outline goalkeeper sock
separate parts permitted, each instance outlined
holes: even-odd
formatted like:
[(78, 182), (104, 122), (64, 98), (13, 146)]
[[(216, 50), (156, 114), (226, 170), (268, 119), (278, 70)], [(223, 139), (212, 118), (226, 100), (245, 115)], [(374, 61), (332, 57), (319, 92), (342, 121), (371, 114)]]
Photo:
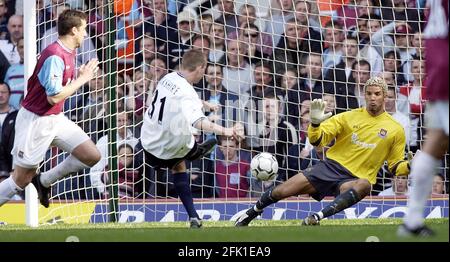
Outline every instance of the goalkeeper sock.
[(1, 206), (5, 203), (10, 200), (10, 198), (17, 194), (24, 190), (23, 189), (16, 185), (16, 184), (12, 177), (11, 176), (9, 177), (0, 183), (0, 206)]
[(40, 180), (43, 186), (48, 188), (53, 183), (59, 179), (64, 177), (69, 174), (77, 172), (83, 169), (89, 168), (91, 167), (83, 163), (75, 157), (73, 155), (69, 155), (64, 161), (55, 167), (46, 172), (41, 173)]
[(190, 218), (196, 218), (200, 219), (195, 209), (193, 201), (192, 195), (189, 184), (189, 178), (188, 173), (185, 172), (181, 173), (177, 173), (173, 174), (174, 178), (174, 182), (176, 191), (184, 206)]
[(358, 194), (354, 189), (351, 189), (337, 196), (332, 203), (331, 202), (328, 206), (321, 210), (322, 215), (321, 217), (323, 218), (331, 216), (353, 205), (361, 200), (361, 199)]
[(441, 165), (441, 161), (435, 158), (427, 153), (422, 151), (417, 154), (413, 161), (410, 175), (412, 178), (412, 185), (410, 189), (408, 208), (404, 220), (404, 224), (411, 229), (415, 229), (423, 225), (424, 221), (423, 214), (425, 205), (432, 189), (433, 178), (437, 168)]
[(257, 202), (255, 206), (254, 205), (254, 210), (258, 212), (262, 211), (264, 208), (274, 203), (278, 202), (278, 200), (274, 199), (272, 196), (272, 189), (269, 189), (269, 190), (265, 192)]

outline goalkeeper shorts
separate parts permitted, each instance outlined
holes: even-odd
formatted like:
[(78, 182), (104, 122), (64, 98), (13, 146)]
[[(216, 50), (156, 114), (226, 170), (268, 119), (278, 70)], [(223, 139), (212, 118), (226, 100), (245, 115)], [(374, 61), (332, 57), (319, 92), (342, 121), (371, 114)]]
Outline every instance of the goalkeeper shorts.
[(320, 202), (324, 197), (329, 196), (336, 196), (340, 194), (339, 187), (344, 183), (350, 181), (357, 180), (358, 178), (353, 176), (339, 164), (336, 162), (331, 160), (321, 161), (321, 162), (306, 169), (302, 172), (303, 174), (314, 188), (316, 189), (316, 193), (312, 194), (311, 197)]

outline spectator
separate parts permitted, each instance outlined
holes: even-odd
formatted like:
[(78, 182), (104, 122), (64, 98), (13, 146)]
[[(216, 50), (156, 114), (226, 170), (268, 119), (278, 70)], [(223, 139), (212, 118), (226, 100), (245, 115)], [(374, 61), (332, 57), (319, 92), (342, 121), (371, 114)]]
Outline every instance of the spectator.
[(442, 173), (438, 173), (434, 176), (432, 190), (432, 194), (445, 194), (445, 182), (444, 175), (440, 174)]
[(410, 118), (410, 137), (409, 144), (411, 151), (415, 152), (416, 150), (420, 148), (420, 141), (422, 141), (422, 133), (420, 129), (423, 125), (423, 121), (422, 120), (425, 107), (425, 93), (426, 89), (423, 85), (423, 83), (425, 72), (425, 66), (424, 61), (418, 59), (412, 60), (412, 74), (414, 78), (413, 82), (404, 86), (401, 86), (399, 90), (398, 103), (398, 110)]
[(238, 17), (235, 13), (234, 8), (235, 8), (235, 4), (234, 0), (218, 0), (218, 5), (219, 17), (214, 21), (225, 25), (225, 33), (227, 36), (238, 29)]
[(282, 38), (283, 31), (286, 33), (285, 27), (286, 21), (295, 21), (294, 12), (293, 0), (275, 0), (276, 4), (272, 2), (269, 11), (265, 28), (267, 33), (272, 36), (273, 42), (273, 46), (277, 46)]
[(5, 119), (7, 115), (16, 109), (9, 104), (10, 97), (11, 93), (11, 90), (9, 86), (5, 83), (0, 83), (0, 134)]
[(105, 76), (101, 70), (98, 69), (97, 76), (89, 81), (84, 87), (84, 92), (79, 92), (78, 94), (71, 97), (75, 102), (71, 105), (67, 105), (66, 109), (66, 113), (72, 121), (78, 122), (78, 124), (91, 138), (95, 142), (106, 133), (106, 119), (104, 118), (107, 114), (106, 107), (106, 103), (105, 80)]
[(300, 87), (298, 82), (297, 71), (292, 69), (287, 69), (283, 74), (281, 78), (281, 88), (276, 89), (278, 94), (279, 94), (280, 100), (282, 104), (280, 113), (288, 122), (292, 123), (295, 127), (299, 127), (299, 106), (301, 99)]
[(19, 39), (23, 38), (23, 17), (18, 15), (14, 15), (9, 18), (7, 26), (9, 37), (7, 40), (0, 40), (0, 50), (8, 60), (9, 64), (15, 64), (20, 62), (20, 57), (19, 53), (17, 49), (17, 44)]
[(215, 161), (207, 158), (197, 159), (192, 161), (186, 160), (187, 173), (190, 175), (191, 185), (191, 190), (193, 198), (210, 198), (214, 196), (214, 167)]
[(257, 19), (256, 10), (255, 6), (247, 3), (241, 5), (238, 12), (238, 25), (242, 25), (243, 24), (247, 25), (250, 24), (257, 25)]
[(334, 90), (336, 97), (336, 113), (344, 112), (350, 109), (358, 108), (358, 102), (355, 97), (354, 90), (350, 88), (348, 84), (351, 76), (353, 63), (354, 64), (358, 55), (358, 43), (355, 37), (348, 37), (344, 41), (344, 55), (340, 63), (327, 72), (325, 83), (327, 90)]
[(218, 159), (216, 162), (216, 184), (218, 193), (218, 197), (225, 198), (244, 198), (248, 196), (249, 187), (249, 181), (248, 181), (250, 169), (250, 164), (244, 160), (240, 159), (239, 148), (239, 143), (234, 139), (223, 137), (219, 139), (220, 144), (219, 148), (223, 155), (223, 159)]
[(358, 107), (363, 107), (365, 106), (364, 89), (364, 85), (369, 78), (370, 78), (370, 74), (371, 66), (369, 62), (365, 60), (360, 60), (356, 62), (355, 62), (352, 67), (352, 78), (350, 81), (353, 83), (349, 85), (349, 90), (355, 90), (353, 91), (358, 101)]
[(209, 53), (211, 45), (210, 39), (207, 37), (203, 35), (195, 35), (192, 39), (192, 49), (198, 49), (202, 51), (205, 56), (206, 60), (210, 59), (209, 58)]
[(13, 111), (7, 115), (3, 122), (5, 122), (0, 127), (1, 132), (0, 133), (0, 173), (8, 174), (12, 173), (13, 169), (13, 160), (11, 152), (13, 148), (14, 143), (15, 129), (15, 122), (18, 111)]
[(383, 64), (384, 62), (384, 69), (382, 69), (386, 72), (391, 72), (393, 73), (395, 78), (395, 82), (397, 86), (401, 86), (408, 83), (405, 79), (405, 76), (403, 72), (403, 69), (401, 65), (400, 54), (396, 51), (392, 50), (384, 54), (384, 59)]
[(334, 67), (341, 62), (344, 51), (343, 48), (344, 33), (343, 28), (340, 24), (330, 21), (325, 25), (324, 34), (323, 51), (322, 55), (323, 75), (326, 75), (329, 69)]
[(213, 23), (211, 26), (210, 31), (211, 49), (209, 53), (209, 61), (217, 63), (223, 59), (226, 52), (224, 51), (226, 50), (225, 41), (226, 37), (225, 36), (225, 27), (223, 24), (217, 23)]
[(312, 42), (310, 39), (307, 24), (296, 22), (295, 18), (288, 20), (285, 24), (285, 30), (283, 35), (275, 46), (273, 54), (273, 59), (275, 62), (275, 71), (279, 76), (287, 69), (293, 68), (299, 72), (300, 70), (299, 65), (301, 65), (306, 57), (313, 52), (321, 53), (321, 44), (318, 42)]
[(252, 87), (248, 92), (251, 98), (251, 99), (255, 99), (262, 98), (266, 95), (270, 93), (275, 94), (273, 79), (273, 71), (271, 66), (272, 64), (266, 60), (257, 63), (254, 68), (254, 79), (255, 83)]
[(425, 45), (423, 36), (421, 32), (416, 32), (413, 36), (413, 40), (412, 42), (414, 49), (412, 52), (414, 57), (417, 58), (424, 60), (425, 60)]
[(177, 35), (175, 41), (171, 41), (167, 43), (168, 63), (168, 68), (173, 69), (180, 63), (180, 59), (187, 50), (191, 49), (192, 41), (194, 35), (194, 30), (196, 26), (196, 14), (190, 11), (181, 11), (177, 16)]
[(409, 117), (400, 111), (397, 110), (397, 103), (396, 88), (388, 85), (387, 98), (385, 102), (385, 110), (400, 124), (401, 124), (405, 131), (406, 145), (410, 145), (410, 122)]
[(309, 40), (318, 43), (317, 45), (320, 45), (322, 37), (321, 34), (321, 26), (319, 22), (312, 14), (313, 13), (312, 9), (311, 2), (306, 0), (297, 0), (296, 2), (295, 0), (294, 15), (297, 20), (297, 23), (303, 24), (307, 24), (309, 29)]
[(412, 37), (413, 33), (410, 27), (406, 24), (395, 27), (395, 31), (394, 38), (395, 45), (400, 56), (401, 65), (405, 81), (410, 82), (415, 80), (411, 74), (411, 61), (413, 60), (413, 56), (416, 50), (412, 46)]
[(211, 27), (214, 21), (212, 15), (203, 13), (204, 14), (200, 15), (199, 26), (199, 31), (201, 35), (204, 35), (210, 37), (211, 29)]
[[(256, 10), (254, 6), (249, 4), (243, 4), (239, 10), (238, 23), (239, 21), (239, 28), (237, 31), (233, 32), (226, 37), (229, 39), (234, 39), (239, 38), (246, 42), (252, 42), (255, 46), (257, 51), (262, 55), (266, 57), (272, 54), (272, 36), (264, 31), (264, 25), (256, 20)], [(258, 36), (247, 36), (245, 32), (241, 32), (244, 28), (248, 28), (256, 30)]]
[(155, 38), (149, 35), (145, 35), (138, 41), (139, 43), (139, 52), (140, 53), (136, 54), (135, 59), (136, 65), (141, 65), (144, 67), (144, 71), (147, 71), (150, 63), (157, 55), (158, 51)]
[(357, 18), (364, 15), (371, 17), (374, 13), (373, 2), (370, 0), (355, 0), (350, 2), (342, 8), (338, 8), (337, 10), (338, 22), (342, 24), (346, 30), (351, 30), (355, 28), (357, 24)]
[(7, 14), (8, 10), (6, 3), (6, 0), (0, 0), (0, 39), (4, 40), (5, 39), (6, 39), (8, 31), (7, 28), (7, 24), (8, 18)]
[[(311, 145), (307, 136), (307, 129), (310, 122), (310, 118), (309, 107), (308, 105), (308, 109), (304, 111), (301, 116), (301, 123), (299, 128), (300, 132), (299, 137), (299, 143), (293, 145), (289, 147), (287, 157), (287, 175), (286, 179), (288, 179), (309, 167), (318, 163), (319, 159), (318, 153), (315, 147)], [(308, 103), (304, 103), (303, 108), (307, 108), (306, 104), (309, 104), (310, 100), (304, 100)]]
[[(261, 123), (256, 130), (256, 134), (249, 134), (247, 141), (252, 150), (259, 152), (268, 152), (273, 154), (277, 159), (279, 167), (285, 166), (285, 159), (290, 145), (298, 143), (298, 136), (295, 127), (290, 123), (281, 118), (279, 113), (280, 107), (280, 102), (277, 97), (271, 94), (269, 94), (264, 96), (262, 101), (263, 107), (262, 106), (263, 115)], [(282, 169), (279, 173), (280, 180), (284, 180), (285, 174)]]
[[(105, 184), (102, 180), (102, 175), (104, 171), (108, 164), (108, 160), (109, 156), (108, 151), (108, 134), (106, 134), (97, 141), (96, 146), (100, 152), (101, 158), (99, 162), (90, 169), (90, 174), (89, 174), (92, 186), (97, 189), (98, 193), (105, 194), (106, 192)], [(128, 115), (125, 111), (120, 111), (117, 115), (117, 147), (124, 143), (130, 144), (131, 146), (135, 147), (138, 142), (137, 138), (135, 138), (132, 131), (130, 130), (129, 125), (130, 120)]]
[(150, 65), (148, 75), (149, 84), (148, 89), (148, 93), (146, 101), (146, 106), (149, 107), (151, 103), (152, 99), (152, 95), (159, 81), (163, 76), (167, 74), (167, 69), (165, 61), (165, 59), (159, 56), (153, 59), (150, 63)]
[(381, 15), (385, 21), (403, 21), (407, 22), (413, 29), (416, 33), (420, 28), (424, 28), (420, 25), (423, 22), (419, 14), (419, 10), (416, 8), (407, 7), (404, 0), (394, 0), (390, 1), (386, 1), (387, 3), (381, 7)]
[(211, 121), (223, 126), (228, 127), (232, 126), (239, 118), (239, 96), (235, 94), (228, 91), (223, 85), (223, 69), (221, 65), (217, 64), (208, 64), (206, 70), (205, 76), (207, 85), (200, 97), (204, 101), (219, 106), (218, 110), (209, 113), (208, 117)]
[(369, 16), (367, 15), (362, 15), (357, 17), (357, 25), (354, 31), (353, 30), (352, 36), (358, 39), (360, 48), (362, 48), (368, 43), (370, 43), (370, 36), (368, 26)]
[(265, 54), (263, 51), (263, 35), (259, 31), (258, 27), (253, 24), (249, 24), (245, 23), (241, 25), (238, 32), (240, 42), (241, 41), (247, 45), (246, 50), (247, 50), (246, 55), (249, 60), (253, 65), (259, 62), (264, 58), (268, 58), (272, 51), (269, 47)]
[[(136, 28), (136, 31), (143, 31), (143, 33), (151, 36), (157, 40), (158, 51), (165, 50), (164, 55), (167, 56), (168, 54), (168, 48), (167, 43), (178, 43), (178, 37), (177, 28), (178, 28), (176, 16), (167, 12), (167, 4), (166, 0), (152, 0), (153, 6), (153, 17), (145, 21), (144, 22), (142, 30)], [(170, 59), (168, 56), (167, 58), (169, 61)], [(168, 64), (168, 62), (165, 63)]]
[(324, 93), (322, 99), (322, 100), (326, 102), (327, 104), (326, 103), (325, 113), (331, 112), (334, 116), (336, 113), (336, 102), (335, 95), (333, 94), (328, 93)]
[(11, 89), (11, 95), (9, 101), (10, 105), (18, 110), (20, 107), (20, 101), (22, 100), (24, 93), (24, 81), (25, 83), (24, 74), (24, 41), (22, 37), (17, 43), (17, 49), (19, 53), (20, 57), (20, 63), (11, 65), (6, 72), (4, 80), (5, 83), (8, 84)]
[(371, 38), (374, 33), (381, 28), (381, 20), (377, 18), (373, 20), (367, 20), (368, 36), (367, 41), (364, 45), (359, 46), (361, 47), (359, 53), (359, 59), (364, 59), (370, 63), (371, 67), (370, 75), (373, 76), (378, 75), (382, 70), (383, 63), (382, 52), (383, 52), (382, 47), (379, 48), (380, 52), (376, 50), (378, 46), (374, 43), (373, 43)]
[(407, 196), (408, 194), (408, 178), (405, 176), (394, 176), (392, 180), (392, 186), (379, 193), (378, 196)]
[(252, 72), (254, 71), (254, 67), (248, 62), (245, 56), (247, 52), (245, 44), (237, 40), (229, 40), (227, 44), (227, 54), (226, 59), (221, 60), (220, 64), (224, 64), (226, 65), (223, 69), (224, 78), (223, 80), (223, 84), (227, 90), (236, 94), (241, 95), (245, 94), (251, 87), (254, 82), (254, 76)]
[(324, 84), (322, 72), (322, 61), (321, 54), (311, 53), (306, 57), (306, 61), (304, 69), (304, 73), (302, 76), (303, 79), (300, 82), (301, 90), (308, 93), (305, 98), (306, 100), (310, 100), (322, 97), (323, 93), (334, 93), (334, 91), (331, 87)]
[[(125, 142), (119, 145), (117, 151), (117, 158), (118, 164), (117, 168), (118, 174), (118, 190), (119, 198), (135, 198), (143, 196), (143, 187), (142, 170), (136, 167), (134, 159), (134, 146)], [(109, 178), (111, 169), (108, 164), (105, 168), (105, 171), (102, 178), (102, 182), (108, 187), (111, 183)], [(105, 190), (104, 198), (108, 198), (108, 191)]]

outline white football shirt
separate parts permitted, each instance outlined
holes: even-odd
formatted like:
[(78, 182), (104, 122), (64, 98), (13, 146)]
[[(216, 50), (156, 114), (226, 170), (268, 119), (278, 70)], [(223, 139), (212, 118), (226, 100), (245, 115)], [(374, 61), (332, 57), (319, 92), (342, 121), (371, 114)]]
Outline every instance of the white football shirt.
[(165, 160), (185, 157), (194, 146), (195, 139), (193, 135), (194, 131), (193, 125), (199, 120), (205, 117), (202, 109), (203, 105), (200, 99), (191, 84), (178, 72), (172, 72), (163, 77), (159, 82), (153, 94), (153, 101), (145, 113), (143, 123), (141, 130), (141, 142), (144, 149), (156, 157)]

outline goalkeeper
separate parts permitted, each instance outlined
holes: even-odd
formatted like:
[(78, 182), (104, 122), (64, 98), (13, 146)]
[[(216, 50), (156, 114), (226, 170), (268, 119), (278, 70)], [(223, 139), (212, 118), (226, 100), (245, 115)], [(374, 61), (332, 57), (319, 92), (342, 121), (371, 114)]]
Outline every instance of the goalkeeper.
[(405, 137), (403, 127), (390, 116), (385, 110), (384, 102), (387, 92), (387, 86), (383, 79), (374, 76), (365, 83), (365, 95), (366, 107), (356, 109), (336, 115), (330, 118), (331, 113), (324, 114), (326, 103), (319, 99), (315, 99), (311, 104), (310, 116), (311, 123), (308, 129), (308, 135), (311, 142), (314, 146), (324, 146), (335, 140), (334, 145), (326, 152), (326, 160), (303, 171), (276, 187), (265, 192), (253, 207), (236, 220), (235, 226), (246, 226), (255, 218), (262, 213), (264, 208), (285, 198), (302, 194), (308, 194), (319, 202), (326, 196), (333, 195), (337, 197), (332, 202), (318, 213), (313, 213), (303, 220), (303, 225), (318, 225), (320, 220), (333, 215), (355, 204), (369, 194), (371, 190), (371, 185), (375, 183), (378, 170), (387, 160), (390, 171), (396, 175), (409, 175), (409, 162), (404, 159)]

